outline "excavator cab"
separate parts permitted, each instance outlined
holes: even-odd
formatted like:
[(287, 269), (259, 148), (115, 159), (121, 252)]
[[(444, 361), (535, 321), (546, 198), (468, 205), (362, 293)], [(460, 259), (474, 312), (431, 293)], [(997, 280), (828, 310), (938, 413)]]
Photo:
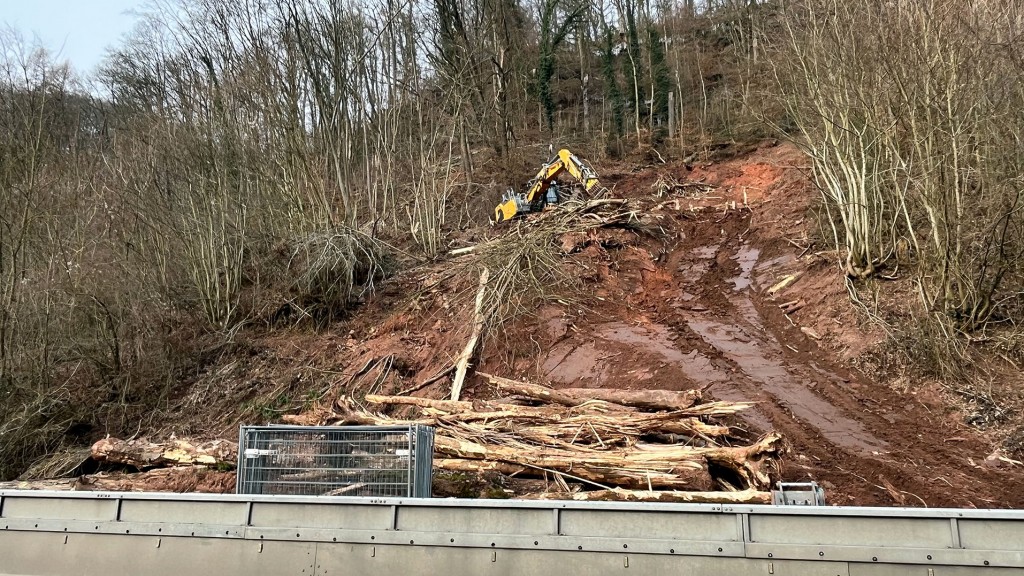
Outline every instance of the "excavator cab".
[(600, 184), (595, 172), (567, 149), (561, 149), (555, 157), (544, 165), (532, 181), (531, 180), (525, 193), (517, 193), (511, 188), (504, 193), (500, 203), (495, 210), (495, 224), (517, 217), (522, 214), (544, 210), (547, 205), (556, 204), (560, 201), (557, 177), (563, 172), (568, 172), (589, 192)]
[(514, 218), (517, 214), (529, 211), (529, 206), (525, 202), (525, 195), (517, 192), (510, 187), (502, 196), (501, 203), (495, 208), (495, 223), (499, 223)]

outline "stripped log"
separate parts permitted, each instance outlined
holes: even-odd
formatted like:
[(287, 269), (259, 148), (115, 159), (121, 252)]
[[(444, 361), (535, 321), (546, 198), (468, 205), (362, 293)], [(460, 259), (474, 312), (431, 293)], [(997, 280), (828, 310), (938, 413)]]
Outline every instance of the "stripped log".
[(225, 440), (215, 440), (195, 444), (183, 439), (175, 439), (164, 442), (151, 442), (145, 439), (140, 439), (127, 441), (115, 438), (107, 438), (97, 441), (91, 448), (91, 458), (97, 461), (123, 464), (141, 468), (201, 465), (234, 468), (237, 461), (237, 443)]
[[(477, 372), (504, 393), (528, 397), (542, 402), (553, 403), (568, 407), (578, 407), (589, 402), (605, 402), (610, 410), (632, 407), (644, 407), (650, 410), (675, 411), (682, 415), (703, 416), (722, 416), (734, 414), (749, 408), (754, 404), (747, 402), (713, 402), (697, 404), (701, 397), (700, 391), (675, 392), (669, 391), (632, 391), (622, 390), (556, 389), (532, 383), (518, 381)], [(588, 398), (582, 394), (593, 391), (595, 398)], [(623, 404), (612, 399), (616, 397), (630, 404)]]
[(701, 400), (702, 395), (699, 390), (691, 390), (683, 392), (660, 390), (645, 390), (599, 389), (567, 388), (558, 391), (571, 397), (596, 399), (616, 404), (648, 410), (686, 410)]
[(558, 404), (570, 407), (574, 407), (584, 403), (587, 399), (568, 395), (548, 387), (530, 383), (513, 380), (484, 373), (479, 371), (478, 374), (486, 378), (502, 392), (524, 396), (545, 402)]
[(592, 451), (571, 451), (535, 447), (524, 444), (517, 447), (486, 445), (444, 436), (435, 438), (435, 452), (448, 456), (463, 459), (497, 461), (542, 470), (565, 473), (574, 477), (603, 485), (700, 489), (708, 485), (706, 468), (700, 455), (681, 450), (676, 460), (637, 461), (631, 457), (632, 452), (620, 453)]
[(596, 407), (597, 411), (591, 412), (592, 404), (584, 404), (569, 410), (548, 406), (526, 406), (488, 402), (457, 402), (414, 397), (367, 395), (366, 400), (372, 403), (392, 405), (413, 405), (422, 408), (435, 424), (478, 421), (527, 420), (530, 427), (543, 427), (551, 436), (577, 438), (582, 437), (600, 442), (623, 436), (636, 437), (649, 433), (662, 432), (678, 434), (692, 439), (728, 435), (728, 427), (708, 424), (679, 412), (665, 412), (653, 414), (608, 412)]
[(737, 504), (771, 504), (771, 493), (767, 491), (745, 490), (732, 492), (724, 491), (666, 491), (628, 490), (616, 488), (617, 489), (579, 492), (569, 494), (565, 493), (549, 492), (519, 496), (524, 499), (557, 500), (590, 501), (658, 502)]
[(461, 412), (474, 410), (474, 405), (472, 402), (451, 400), (438, 400), (425, 398), (406, 396), (396, 396), (374, 395), (371, 394), (364, 397), (367, 402), (379, 404), (401, 404), (433, 408), (447, 412)]
[(478, 474), (488, 472), (496, 472), (509, 476), (515, 476), (531, 469), (527, 467), (503, 462), (474, 460), (453, 458), (434, 458), (434, 467), (437, 469), (458, 472), (468, 472)]

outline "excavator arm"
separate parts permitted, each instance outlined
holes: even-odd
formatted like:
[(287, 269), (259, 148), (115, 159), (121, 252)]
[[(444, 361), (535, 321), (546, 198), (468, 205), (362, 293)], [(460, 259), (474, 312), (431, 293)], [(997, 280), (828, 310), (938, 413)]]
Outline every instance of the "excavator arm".
[(567, 172), (576, 180), (581, 183), (587, 192), (591, 192), (600, 184), (595, 172), (580, 159), (566, 149), (561, 149), (553, 159), (543, 166), (534, 178), (530, 181), (527, 191), (521, 194), (513, 192), (509, 192), (504, 195), (501, 203), (495, 208), (495, 222), (500, 222), (511, 219), (524, 213), (542, 210), (546, 204), (558, 201), (557, 197), (553, 198), (547, 198), (547, 193), (552, 184), (561, 173)]

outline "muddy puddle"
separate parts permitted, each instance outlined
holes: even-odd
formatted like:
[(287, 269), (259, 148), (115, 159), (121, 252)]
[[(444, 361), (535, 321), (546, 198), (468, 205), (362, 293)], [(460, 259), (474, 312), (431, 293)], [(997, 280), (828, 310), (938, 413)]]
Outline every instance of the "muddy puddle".
[(701, 246), (691, 251), (682, 262), (680, 262), (676, 269), (676, 273), (681, 277), (689, 280), (696, 281), (708, 272), (714, 259), (720, 248), (720, 244), (713, 244), (715, 245)]
[(740, 274), (731, 280), (734, 285), (733, 291), (741, 291), (750, 287), (752, 282), (751, 275), (753, 268), (757, 264), (760, 251), (756, 248), (744, 246), (732, 257), (740, 265)]

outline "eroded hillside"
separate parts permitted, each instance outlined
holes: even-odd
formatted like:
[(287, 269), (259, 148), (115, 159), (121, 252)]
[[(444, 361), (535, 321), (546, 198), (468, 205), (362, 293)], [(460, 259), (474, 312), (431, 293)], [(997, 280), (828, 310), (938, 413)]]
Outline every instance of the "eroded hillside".
[[(560, 235), (556, 252), (575, 282), (552, 291), (534, 310), (524, 311), (487, 331), (477, 367), (479, 371), (561, 387), (683, 391), (697, 388), (716, 399), (757, 404), (730, 423), (750, 439), (772, 430), (782, 433), (790, 449), (782, 474), (786, 480), (819, 480), (833, 504), (1000, 507), (1024, 505), (1021, 467), (1009, 458), (999, 459), (991, 438), (969, 426), (942, 391), (924, 386), (900, 393), (890, 388), (891, 375), (869, 374), (852, 367), (884, 337), (861, 317), (849, 299), (834, 254), (817, 252), (808, 239), (813, 229), (807, 217), (814, 196), (801, 154), (790, 146), (769, 142), (732, 159), (715, 162), (598, 167), (613, 198), (627, 198), (643, 226), (599, 228)], [(447, 397), (451, 386), (451, 368), (469, 336), (479, 262), (470, 251), (411, 269), (385, 282), (375, 296), (350, 317), (319, 333), (287, 328), (244, 332), (199, 374), (181, 385), (169, 418), (141, 435), (235, 438), (238, 424), (267, 423), (329, 405), (342, 395), (358, 401), (369, 393)], [(230, 490), (230, 482), (210, 479), (230, 472), (190, 472), (117, 478), (115, 488)], [(511, 226), (467, 233), (467, 245), (483, 244), (521, 231)], [(490, 398), (494, 393), (484, 379), (470, 372), (464, 398)]]

